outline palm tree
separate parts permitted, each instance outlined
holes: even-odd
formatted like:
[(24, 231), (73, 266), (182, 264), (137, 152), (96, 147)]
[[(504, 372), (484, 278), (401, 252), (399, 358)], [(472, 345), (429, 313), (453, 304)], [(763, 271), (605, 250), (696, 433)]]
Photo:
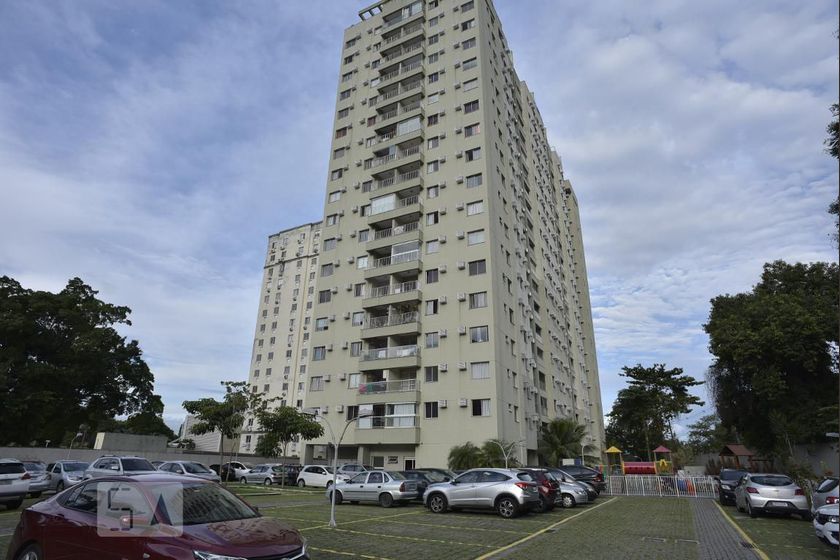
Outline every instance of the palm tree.
[(480, 449), (471, 442), (465, 442), (467, 443), (451, 448), (448, 458), (448, 465), (451, 470), (464, 470), (474, 468), (481, 467), (483, 462), (483, 455)]
[(553, 420), (541, 429), (538, 451), (553, 466), (559, 466), (564, 458), (571, 458), (580, 457), (586, 448), (581, 443), (585, 435), (585, 428), (573, 419), (569, 418), (557, 419)]
[(517, 467), (519, 463), (514, 454), (517, 444), (516, 442), (509, 442), (499, 439), (491, 439), (484, 442), (481, 449), (484, 460), (484, 466), (495, 467), (505, 467), (505, 453), (508, 457), (508, 467)]

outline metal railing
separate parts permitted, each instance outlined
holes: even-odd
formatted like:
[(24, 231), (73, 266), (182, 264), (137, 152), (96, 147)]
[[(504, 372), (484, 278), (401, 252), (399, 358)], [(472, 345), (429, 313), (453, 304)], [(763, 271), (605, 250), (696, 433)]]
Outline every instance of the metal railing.
[[(402, 29), (401, 32), (389, 37), (385, 38), (384, 41), (385, 44), (390, 44), (404, 37), (417, 31), (422, 28), (422, 24), (418, 23), (417, 25), (409, 26)], [(383, 27), (386, 28), (395, 25), (401, 21), (403, 21), (402, 17), (401, 19), (396, 22)]]
[(401, 416), (374, 416), (357, 419), (357, 429), (363, 429), (399, 428), (412, 428), (417, 426), (416, 415), (405, 415)]
[(388, 62), (397, 58), (401, 56), (422, 48), (424, 43), (421, 41), (410, 45), (404, 46), (398, 50), (382, 58), (383, 62)]
[(407, 233), (417, 230), (419, 226), (419, 221), (400, 225), (385, 229), (376, 231), (373, 237), (374, 240), (398, 236)]
[(420, 169), (416, 169), (408, 172), (383, 179), (377, 180), (370, 191), (374, 191), (385, 188), (404, 182), (416, 179), (416, 178), (420, 177)]
[(375, 85), (378, 87), (384, 83), (395, 78), (395, 77), (409, 73), (418, 68), (422, 67), (422, 59), (408, 64), (403, 64), (396, 70), (380, 76), (379, 82)]
[(385, 164), (391, 161), (407, 158), (415, 155), (420, 152), (420, 146), (418, 145), (390, 154), (364, 161), (364, 169), (371, 169)]
[(418, 390), (418, 381), (415, 379), (403, 379), (405, 380), (384, 381), (365, 383), (360, 383), (358, 390), (359, 394), (393, 393), (398, 392), (406, 392)]
[(421, 107), (421, 104), (418, 100), (407, 105), (398, 107), (386, 112), (379, 115), (378, 120), (380, 122), (382, 122), (401, 114), (403, 114), (415, 110)]
[(368, 268), (379, 268), (396, 264), (400, 264), (417, 260), (419, 259), (419, 250), (414, 250), (374, 260)]
[(364, 328), (371, 329), (381, 328), (391, 326), (397, 326), (417, 322), (419, 319), (419, 312), (414, 311), (399, 314), (374, 317), (370, 317), (366, 323)]
[(414, 205), (419, 203), (419, 195), (414, 195), (402, 199), (398, 199), (393, 207), (384, 207), (374, 212), (370, 212), (369, 216), (373, 216), (381, 214), (387, 212)]
[(686, 477), (667, 475), (628, 475), (624, 476), (605, 476), (606, 487), (604, 493), (611, 495), (638, 496), (677, 497), (718, 498), (717, 484), (713, 476), (694, 476)]
[(366, 299), (383, 297), (388, 295), (405, 293), (417, 290), (419, 287), (418, 281), (415, 280), (409, 281), (398, 284), (381, 286), (372, 288)]
[(401, 84), (393, 90), (381, 94), (375, 97), (369, 98), (369, 106), (375, 106), (378, 102), (387, 100), (402, 94), (413, 90), (422, 87), (423, 83), (423, 80), (417, 80), (407, 84)]
[(362, 361), (369, 361), (419, 356), (419, 345), (406, 345), (404, 346), (400, 346), (372, 349), (363, 352), (360, 357)]

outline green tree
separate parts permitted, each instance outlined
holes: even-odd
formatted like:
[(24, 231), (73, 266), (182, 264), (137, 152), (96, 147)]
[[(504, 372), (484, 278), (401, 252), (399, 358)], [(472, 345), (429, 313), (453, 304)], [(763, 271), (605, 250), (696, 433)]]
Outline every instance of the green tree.
[(585, 428), (572, 418), (556, 418), (541, 428), (538, 446), (538, 453), (552, 466), (560, 466), (563, 458), (574, 458), (583, 456), (586, 447), (581, 443), (586, 434)]
[(14, 279), (4, 276), (0, 278), (0, 421), (0, 443), (24, 443), (62, 440), (68, 426), (89, 425), (94, 434), (100, 424), (114, 417), (144, 413), (156, 414), (160, 399), (153, 392), (154, 376), (145, 362), (137, 340), (128, 340), (117, 332), (115, 325), (131, 326), (128, 307), (109, 304), (97, 298), (97, 292), (78, 278), (70, 279), (65, 288), (58, 293), (25, 289)]
[(726, 444), (735, 442), (734, 434), (721, 423), (717, 415), (711, 414), (702, 417), (694, 423), (688, 426), (688, 431), (687, 444), (691, 449), (694, 454), (707, 454), (718, 453)]
[(715, 358), (707, 376), (717, 412), (724, 426), (735, 429), (752, 448), (767, 454), (775, 454), (784, 459), (791, 458), (793, 444), (817, 441), (825, 431), (825, 414), (837, 404), (838, 383), (837, 364), (838, 320), (838, 266), (825, 263), (793, 264), (777, 261), (765, 265), (760, 282), (748, 293), (718, 296), (712, 300), (709, 321), (704, 327), (710, 338), (710, 350)]
[(652, 459), (652, 449), (662, 443), (677, 442), (672, 425), (678, 416), (690, 412), (693, 406), (703, 406), (703, 402), (688, 390), (703, 383), (684, 373), (681, 368), (666, 369), (665, 364), (654, 364), (651, 368), (638, 364), (632, 367), (623, 367), (620, 375), (629, 379), (628, 386), (620, 391), (610, 413), (606, 432), (608, 443), (616, 445), (624, 451)]
[(451, 447), (448, 458), (448, 465), (450, 469), (457, 470), (462, 470), (481, 467), (483, 465), (484, 459), (481, 449), (476, 446), (470, 441), (452, 448)]
[[(267, 457), (277, 457), (281, 456), (285, 459), (289, 443), (299, 438), (312, 439), (322, 436), (324, 432), (323, 426), (317, 422), (311, 416), (298, 411), (294, 407), (282, 406), (272, 410), (268, 409), (261, 410), (257, 414), (257, 418), (262, 435), (259, 439), (256, 449), (257, 454)], [(281, 484), (286, 482), (284, 477)]]

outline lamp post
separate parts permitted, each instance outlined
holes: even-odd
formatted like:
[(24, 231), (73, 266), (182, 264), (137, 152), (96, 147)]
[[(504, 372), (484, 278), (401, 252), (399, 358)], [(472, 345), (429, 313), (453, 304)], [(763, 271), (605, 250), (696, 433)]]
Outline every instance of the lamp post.
[(502, 444), (498, 441), (494, 439), (495, 440), (490, 440), (499, 447), (503, 454), (504, 459), (505, 463), (505, 469), (509, 469), (509, 456), (511, 455), (514, 448), (522, 444), (524, 440), (519, 440), (511, 445), (511, 449), (509, 453)]
[(330, 494), (331, 507), (330, 512), (330, 519), (329, 526), (333, 528), (336, 527), (335, 512), (335, 500), (337, 476), (338, 451), (342, 440), (350, 424), (360, 419), (373, 416), (372, 413), (360, 415), (354, 418), (347, 420), (343, 429), (338, 439), (336, 440), (334, 432), (329, 421), (319, 413), (316, 415), (315, 419), (323, 421), (329, 432), (334, 451), (333, 456), (333, 469), (332, 490)]

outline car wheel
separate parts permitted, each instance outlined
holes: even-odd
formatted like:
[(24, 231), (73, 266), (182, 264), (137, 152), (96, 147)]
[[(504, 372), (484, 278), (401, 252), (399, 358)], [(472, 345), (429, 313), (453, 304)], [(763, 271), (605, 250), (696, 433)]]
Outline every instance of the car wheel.
[(749, 499), (747, 499), (746, 502), (746, 506), (747, 514), (752, 518), (756, 518), (758, 515), (756, 511), (752, 508), (751, 503)]
[(571, 508), (575, 507), (576, 503), (573, 497), (569, 494), (562, 494), (561, 501), (562, 507), (567, 508)]
[(304, 480), (303, 479), (299, 479), (297, 482), (297, 486), (301, 488), (304, 488), (306, 485)]
[[(336, 505), (340, 505), (343, 501), (343, 497), (341, 492), (339, 491), (335, 491), (335, 503)], [(332, 492), (331, 495), (332, 497)]]
[(13, 502), (9, 502), (6, 504), (7, 510), (15, 510), (19, 508), (22, 504), (24, 500), (22, 498), (18, 500)]
[(247, 479), (244, 477), (243, 476), (240, 480), (240, 483), (243, 484), (247, 484)]
[(448, 505), (447, 500), (442, 494), (437, 493), (432, 495), (428, 498), (428, 506), (431, 512), (436, 513), (445, 513), (447, 509)]
[(266, 478), (263, 484), (266, 486), (270, 486), (272, 485), (272, 481), (270, 478)]
[(57, 484), (56, 489), (56, 493), (59, 493), (63, 491), (65, 487), (64, 483), (63, 481), (59, 481)]
[(23, 550), (16, 558), (19, 560), (43, 560), (43, 555), (40, 546), (36, 544), (32, 544), (23, 549)]
[(546, 500), (544, 500), (541, 496), (539, 500), (537, 503), (534, 508), (534, 512), (535, 511), (539, 513), (545, 513), (549, 511), (549, 506)]
[(384, 493), (379, 496), (379, 503), (382, 507), (386, 508), (390, 508), (393, 504), (394, 500), (392, 494)]
[(326, 483), (326, 488), (329, 488), (333, 483), (333, 481), (332, 480), (328, 480)]
[(496, 501), (496, 509), (500, 516), (507, 519), (515, 517), (518, 512), (518, 504), (515, 499), (508, 496), (503, 496)]

